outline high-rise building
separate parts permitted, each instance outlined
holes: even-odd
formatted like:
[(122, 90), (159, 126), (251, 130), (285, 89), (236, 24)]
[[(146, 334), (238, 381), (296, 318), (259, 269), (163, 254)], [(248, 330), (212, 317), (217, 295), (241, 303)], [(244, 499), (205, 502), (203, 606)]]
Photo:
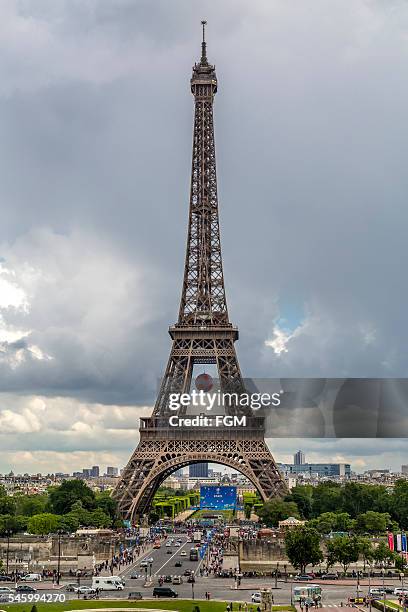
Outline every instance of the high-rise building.
[(401, 473), (405, 475), (408, 475), (408, 465), (406, 464), (407, 465), (402, 465), (401, 468)]
[(302, 450), (298, 450), (294, 455), (294, 465), (301, 465), (305, 464), (305, 455)]
[(197, 463), (195, 464), (191, 464), (189, 467), (189, 477), (192, 478), (207, 478), (209, 477), (208, 468), (208, 463)]
[(107, 468), (106, 475), (109, 476), (118, 476), (119, 471), (117, 467), (108, 466)]
[(91, 469), (91, 477), (98, 478), (100, 473), (99, 466), (93, 466)]
[(91, 473), (91, 469), (87, 468), (86, 468), (82, 470), (82, 474), (84, 478), (90, 478), (92, 474)]

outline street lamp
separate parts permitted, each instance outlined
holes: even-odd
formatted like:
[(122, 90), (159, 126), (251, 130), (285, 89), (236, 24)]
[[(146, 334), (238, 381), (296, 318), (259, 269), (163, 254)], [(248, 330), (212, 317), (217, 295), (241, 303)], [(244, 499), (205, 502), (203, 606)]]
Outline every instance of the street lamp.
[(193, 575), (191, 583), (192, 591), (192, 597), (193, 601), (195, 598), (194, 589), (194, 585), (195, 579)]
[(59, 585), (60, 583), (60, 572), (61, 552), (61, 537), (62, 531), (60, 530), (58, 530), (58, 554), (57, 571), (56, 584)]
[(290, 605), (293, 606), (293, 582), (291, 579), (291, 583), (290, 598)]
[(6, 563), (6, 575), (8, 575), (9, 565), (9, 560), (10, 542), (10, 537), (12, 533), (13, 532), (9, 529), (6, 530), (7, 540), (7, 544)]
[(78, 600), (80, 597), (80, 593), (79, 591), (80, 587), (80, 583), (81, 571), (79, 568), (77, 571), (77, 576), (78, 592)]
[(383, 608), (384, 612), (386, 612), (386, 602), (385, 583), (385, 561), (383, 561), (382, 564), (382, 569), (383, 567), (382, 573), (383, 591)]

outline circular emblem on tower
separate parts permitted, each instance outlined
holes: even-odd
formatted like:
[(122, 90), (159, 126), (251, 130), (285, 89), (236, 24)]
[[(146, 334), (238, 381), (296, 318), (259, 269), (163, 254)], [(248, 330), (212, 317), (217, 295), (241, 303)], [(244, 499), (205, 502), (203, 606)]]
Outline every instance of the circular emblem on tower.
[(213, 385), (213, 380), (211, 376), (208, 374), (205, 373), (198, 375), (195, 380), (195, 385), (197, 390), (200, 391), (208, 392), (212, 389)]

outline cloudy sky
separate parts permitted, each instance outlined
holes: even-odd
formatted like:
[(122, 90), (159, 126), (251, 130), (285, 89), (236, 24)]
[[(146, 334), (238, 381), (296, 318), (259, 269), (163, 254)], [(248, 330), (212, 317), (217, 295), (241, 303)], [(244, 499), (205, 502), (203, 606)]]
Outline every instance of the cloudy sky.
[[(177, 318), (186, 234), (193, 106), (189, 86), (192, 63), (200, 56), (200, 19), (208, 19), (208, 56), (217, 66), (216, 137), (224, 266), (231, 319), (241, 330), (238, 352), (244, 375), (257, 377), (306, 376), (407, 376), (407, 314), (408, 138), (408, 4), (403, 0), (252, 0), (173, 0), (2, 0), (0, 14), (0, 471), (46, 471), (75, 469), (95, 464), (122, 465), (136, 444), (138, 416), (149, 413), (171, 344), (166, 329)], [(354, 467), (399, 467), (407, 458), (406, 441), (307, 440), (300, 443), (310, 460), (350, 460)], [(287, 461), (300, 444), (299, 439), (270, 441), (277, 460)]]

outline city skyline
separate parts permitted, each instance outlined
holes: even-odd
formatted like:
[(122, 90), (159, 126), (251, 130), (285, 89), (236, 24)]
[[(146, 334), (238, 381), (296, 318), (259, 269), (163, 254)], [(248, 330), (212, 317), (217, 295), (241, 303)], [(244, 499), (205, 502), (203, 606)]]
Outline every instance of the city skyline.
[[(405, 115), (408, 98), (404, 18), (408, 22), (408, 7), (401, 6), (398, 21), (379, 3), (316, 3), (313, 9), (257, 0), (250, 8), (240, 1), (234, 4), (233, 19), (227, 3), (219, 7), (203, 1), (199, 12), (186, 1), (171, 8), (158, 2), (154, 21), (143, 3), (121, 3), (93, 11), (92, 3), (59, 6), (31, 3), (0, 6), (0, 15), (10, 35), (0, 41), (4, 66), (0, 94), (5, 126), (0, 194), (4, 206), (0, 237), (0, 472), (76, 468), (86, 465), (124, 465), (138, 440), (138, 418), (149, 415), (169, 348), (167, 329), (176, 317), (182, 271), (188, 199), (192, 108), (189, 90), (191, 63), (197, 57), (199, 22), (204, 11), (209, 22), (209, 57), (216, 61), (222, 94), (216, 102), (216, 139), (220, 192), (221, 233), (230, 313), (241, 334), (237, 349), (244, 376), (406, 376), (406, 307), (408, 291), (400, 279), (399, 264), (406, 249), (405, 161), (408, 143)], [(301, 444), (311, 462), (348, 461), (355, 468), (399, 467), (406, 462), (406, 440), (308, 440)], [(292, 440), (268, 440), (276, 461), (287, 463), (295, 451)], [(243, 242), (250, 257), (243, 257)]]

